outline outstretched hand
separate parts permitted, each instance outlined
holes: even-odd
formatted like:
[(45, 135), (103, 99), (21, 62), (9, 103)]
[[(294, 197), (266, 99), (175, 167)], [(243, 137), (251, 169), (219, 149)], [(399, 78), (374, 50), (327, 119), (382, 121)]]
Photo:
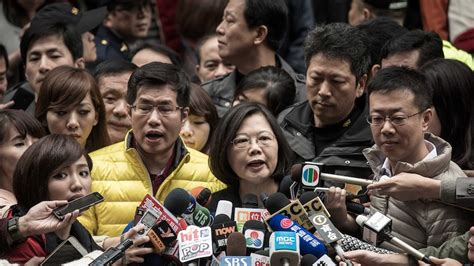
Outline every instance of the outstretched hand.
[(431, 178), (427, 178), (417, 174), (409, 173), (400, 173), (390, 178), (368, 185), (367, 189), (371, 192), (375, 191), (379, 194), (383, 195), (387, 195), (401, 201), (409, 201), (423, 198), (430, 199), (440, 199), (440, 181)]

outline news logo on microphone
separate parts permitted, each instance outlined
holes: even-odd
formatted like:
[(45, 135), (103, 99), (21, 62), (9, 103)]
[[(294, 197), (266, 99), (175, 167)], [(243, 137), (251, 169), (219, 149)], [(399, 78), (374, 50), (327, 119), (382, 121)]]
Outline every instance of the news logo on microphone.
[(297, 251), (298, 249), (298, 245), (297, 240), (298, 242), (298, 237), (296, 233), (294, 232), (277, 231), (272, 234), (270, 242), (271, 240), (274, 244), (274, 249), (277, 250), (288, 250)]
[(265, 236), (264, 232), (260, 231), (261, 230), (247, 229), (244, 234), (247, 248), (250, 248), (259, 249), (263, 248), (264, 240)]
[(317, 163), (305, 162), (303, 166), (301, 175), (302, 178), (302, 182), (303, 186), (310, 187), (315, 187), (317, 186), (319, 182), (320, 172), (320, 168)]

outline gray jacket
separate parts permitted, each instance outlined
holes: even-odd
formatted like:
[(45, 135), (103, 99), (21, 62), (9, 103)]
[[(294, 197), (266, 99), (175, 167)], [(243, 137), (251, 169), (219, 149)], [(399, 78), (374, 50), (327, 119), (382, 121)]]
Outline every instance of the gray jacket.
[[(392, 220), (392, 234), (399, 238), (415, 248), (420, 249), (429, 246), (438, 247), (447, 240), (458, 235), (465, 233), (470, 227), (474, 220), (474, 214), (459, 208), (444, 204), (439, 201), (435, 201), (423, 199), (412, 201), (408, 201), (402, 202), (388, 196), (380, 195), (375, 192), (371, 197), (371, 204), (372, 212), (377, 211), (389, 216)], [(394, 175), (402, 172), (413, 173), (439, 180), (450, 180), (465, 176), (464, 172), (455, 163), (451, 161), (451, 148), (450, 144), (440, 138), (426, 132), (425, 139), (434, 144), (438, 155), (434, 158), (421, 161), (413, 164), (402, 162), (398, 162), (392, 171)], [(363, 151), (375, 175), (374, 179), (379, 181), (382, 166), (386, 157), (382, 153), (376, 145)], [(397, 251), (400, 250), (385, 242), (382, 247)]]
[[(234, 97), (234, 93), (237, 86), (237, 69), (232, 72), (228, 74), (213, 80), (206, 82), (202, 84), (203, 89), (209, 94), (213, 101), (217, 109), (219, 117), (222, 117), (232, 106), (232, 102)], [(300, 102), (306, 100), (306, 95), (305, 76), (301, 74), (297, 74), (285, 60), (276, 54), (276, 60), (278, 65), (284, 70), (294, 79), (296, 88), (296, 93), (295, 102)]]

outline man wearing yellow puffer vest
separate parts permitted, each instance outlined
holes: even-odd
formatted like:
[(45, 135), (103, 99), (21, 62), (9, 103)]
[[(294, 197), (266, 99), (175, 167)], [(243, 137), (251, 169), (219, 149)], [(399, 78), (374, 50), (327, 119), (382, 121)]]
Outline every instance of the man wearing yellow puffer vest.
[(92, 190), (101, 193), (105, 198), (104, 202), (93, 207), (84, 213), (80, 218), (80, 222), (94, 235), (118, 236), (133, 218), (137, 207), (146, 194), (153, 195), (162, 203), (168, 193), (175, 188), (191, 189), (198, 186), (204, 186), (215, 192), (225, 188), (224, 184), (217, 180), (210, 171), (208, 165), (208, 156), (195, 150), (186, 147), (179, 137), (179, 133), (188, 116), (189, 108), (190, 81), (183, 71), (173, 65), (160, 63), (151, 63), (134, 70), (128, 84), (127, 98), (132, 124), (132, 130), (126, 135), (125, 140), (94, 152), (90, 154), (93, 160), (92, 179)]

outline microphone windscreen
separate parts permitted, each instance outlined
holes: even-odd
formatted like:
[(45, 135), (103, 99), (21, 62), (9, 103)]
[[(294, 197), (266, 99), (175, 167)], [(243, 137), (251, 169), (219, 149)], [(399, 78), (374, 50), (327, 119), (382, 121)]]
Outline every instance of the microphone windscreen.
[(280, 192), (275, 192), (277, 193), (274, 193), (268, 197), (265, 203), (265, 208), (271, 213), (269, 214), (273, 214), (280, 210), (289, 204), (290, 204), (290, 200), (284, 194)]
[(299, 200), (302, 205), (304, 205), (315, 198), (318, 197), (318, 193), (317, 193), (313, 191), (307, 191), (303, 193), (302, 193), (300, 197), (299, 196)]
[(228, 216), (230, 218), (232, 218), (233, 205), (232, 202), (225, 200), (219, 200), (218, 204), (217, 205), (215, 215), (224, 214)]
[(230, 221), (230, 217), (229, 217), (225, 214), (219, 214), (215, 216), (213, 224), (218, 224), (223, 223), (229, 221)]
[(358, 215), (356, 218), (356, 223), (361, 227), (363, 227), (365, 223), (368, 219), (368, 217), (362, 215)]
[(170, 211), (173, 215), (178, 216), (182, 215), (187, 209), (190, 203), (189, 199), (190, 197), (189, 193), (185, 190), (181, 188), (175, 188), (168, 194), (164, 201), (164, 207)]
[(253, 194), (245, 194), (242, 198), (242, 208), (258, 208), (258, 199), (257, 195)]
[(300, 263), (301, 266), (312, 266), (318, 259), (317, 257), (312, 254), (307, 254), (303, 256)]
[(282, 193), (289, 198), (291, 198), (291, 188), (290, 188), (293, 183), (291, 176), (285, 176), (280, 183), (278, 191)]
[(269, 249), (261, 249), (263, 250), (259, 250), (253, 253), (260, 255), (269, 257), (270, 255), (270, 253)]
[(211, 200), (211, 194), (212, 194), (211, 190), (207, 188), (203, 188), (198, 194), (199, 195), (195, 196), (197, 202), (201, 205), (205, 207)]
[(357, 238), (345, 234), (343, 238), (340, 240), (338, 242), (341, 248), (345, 251), (363, 250), (367, 251), (371, 251), (380, 254), (396, 254), (395, 252), (380, 248), (376, 247)]
[(244, 223), (242, 232), (245, 232), (246, 229), (253, 229), (257, 230), (266, 231), (266, 227), (265, 226), (261, 221), (253, 220), (249, 220)]
[(227, 244), (226, 253), (227, 256), (246, 256), (247, 249), (246, 245), (246, 241), (244, 235), (239, 232), (235, 232), (230, 234), (227, 240)]
[(300, 183), (301, 181), (301, 176), (303, 165), (301, 164), (294, 164), (291, 168), (291, 177), (294, 182)]

